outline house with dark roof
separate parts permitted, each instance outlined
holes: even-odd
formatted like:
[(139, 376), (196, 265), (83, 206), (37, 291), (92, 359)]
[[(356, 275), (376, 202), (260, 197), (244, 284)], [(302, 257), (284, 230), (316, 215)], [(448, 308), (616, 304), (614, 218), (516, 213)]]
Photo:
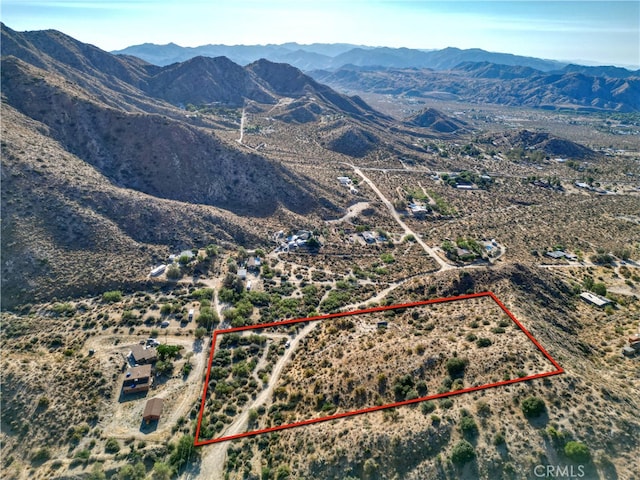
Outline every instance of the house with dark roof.
[(131, 347), (131, 351), (129, 355), (134, 363), (140, 365), (153, 363), (157, 361), (157, 353), (156, 348), (152, 347), (146, 348), (142, 345), (137, 344), (132, 346)]
[(151, 374), (151, 365), (147, 364), (148, 365), (137, 366), (130, 369), (125, 373), (125, 377), (123, 383), (122, 390), (124, 394), (140, 392), (149, 390), (153, 382)]
[(163, 399), (155, 397), (148, 400), (145, 406), (143, 414), (143, 419), (147, 424), (153, 421), (157, 421), (160, 417), (162, 412), (163, 406)]

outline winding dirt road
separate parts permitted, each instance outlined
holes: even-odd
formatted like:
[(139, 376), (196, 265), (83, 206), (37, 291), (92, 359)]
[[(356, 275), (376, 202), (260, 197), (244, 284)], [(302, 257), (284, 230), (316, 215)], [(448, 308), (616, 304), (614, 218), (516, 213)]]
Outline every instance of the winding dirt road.
[(388, 209), (393, 217), (403, 230), (406, 235), (413, 235), (415, 238), (417, 243), (422, 247), (424, 251), (434, 259), (440, 267), (440, 271), (456, 269), (456, 267), (447, 263), (439, 256), (434, 248), (430, 247), (401, 219), (394, 206), (368, 177), (364, 174), (360, 168), (350, 165), (356, 174), (360, 176), (363, 180), (378, 196)]

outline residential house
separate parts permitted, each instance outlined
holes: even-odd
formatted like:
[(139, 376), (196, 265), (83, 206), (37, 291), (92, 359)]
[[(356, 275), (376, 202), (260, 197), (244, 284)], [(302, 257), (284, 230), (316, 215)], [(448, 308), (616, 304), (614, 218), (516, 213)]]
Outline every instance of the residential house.
[(252, 271), (257, 271), (260, 269), (261, 265), (261, 261), (260, 257), (255, 257), (253, 256), (248, 259), (247, 264), (247, 270)]
[(130, 356), (135, 364), (141, 365), (145, 364), (149, 364), (153, 363), (157, 361), (157, 352), (155, 348), (151, 347), (146, 348), (142, 345), (138, 344), (131, 346)]
[(140, 392), (149, 390), (153, 382), (151, 374), (151, 364), (145, 364), (147, 365), (137, 366), (132, 368), (127, 371), (123, 382), (122, 391), (125, 394)]

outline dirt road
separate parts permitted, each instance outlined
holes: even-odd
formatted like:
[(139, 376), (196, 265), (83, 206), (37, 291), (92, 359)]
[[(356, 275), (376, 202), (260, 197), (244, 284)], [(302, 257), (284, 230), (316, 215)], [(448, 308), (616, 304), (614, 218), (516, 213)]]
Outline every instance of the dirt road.
[(429, 247), (400, 217), (393, 205), (367, 176), (362, 172), (360, 168), (350, 165), (356, 174), (360, 176), (378, 196), (388, 209), (393, 217), (403, 230), (406, 235), (412, 235), (415, 237), (416, 241), (424, 250), (424, 251), (434, 259), (440, 267), (440, 271), (453, 269), (457, 268), (449, 264), (442, 259), (433, 248)]
[[(222, 432), (221, 436), (231, 436), (246, 431), (248, 420), (249, 411), (262, 405), (270, 398), (284, 368), (291, 358), (300, 341), (314, 329), (320, 322), (312, 322), (304, 327), (290, 343), (290, 347), (286, 350), (284, 355), (278, 360), (273, 369), (267, 387), (258, 395), (254, 401), (246, 406), (242, 412), (229, 427)], [(205, 455), (202, 460), (200, 468), (200, 478), (216, 480), (224, 478), (224, 464), (229, 442), (224, 442), (205, 447), (207, 450)]]

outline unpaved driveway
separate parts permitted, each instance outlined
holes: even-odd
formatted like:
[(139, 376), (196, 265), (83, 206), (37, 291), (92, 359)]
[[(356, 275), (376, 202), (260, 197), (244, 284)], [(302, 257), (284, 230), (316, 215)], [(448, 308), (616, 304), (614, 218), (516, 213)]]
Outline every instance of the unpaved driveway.
[(393, 217), (404, 231), (405, 235), (412, 235), (415, 237), (416, 241), (424, 250), (428, 254), (435, 260), (440, 267), (440, 270), (449, 270), (457, 268), (443, 260), (434, 249), (430, 247), (402, 220), (392, 204), (369, 178), (357, 167), (351, 165), (355, 173), (361, 177), (379, 197), (388, 209)]

